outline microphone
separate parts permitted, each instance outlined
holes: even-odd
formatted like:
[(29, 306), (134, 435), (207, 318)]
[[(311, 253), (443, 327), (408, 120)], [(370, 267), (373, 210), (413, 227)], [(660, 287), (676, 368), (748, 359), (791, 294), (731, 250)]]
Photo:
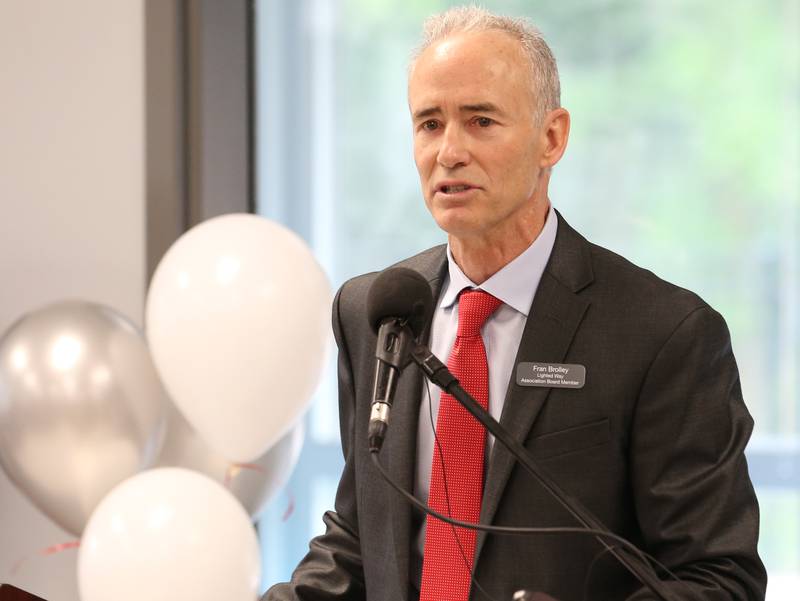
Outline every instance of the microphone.
[(432, 316), (433, 308), (432, 292), (428, 283), (419, 273), (406, 268), (397, 267), (384, 270), (372, 283), (367, 296), (367, 315), (371, 328), (377, 333), (376, 366), (368, 436), (370, 452), (379, 452), (387, 430), (390, 412), (400, 372), (411, 362), (410, 353), (415, 339), (419, 337)]

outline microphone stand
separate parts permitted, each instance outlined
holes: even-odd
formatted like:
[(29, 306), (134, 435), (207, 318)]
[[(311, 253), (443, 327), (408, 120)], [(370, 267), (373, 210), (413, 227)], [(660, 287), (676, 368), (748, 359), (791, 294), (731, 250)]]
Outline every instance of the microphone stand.
[[(506, 447), (523, 467), (584, 527), (609, 532), (608, 528), (595, 516), (577, 500), (563, 491), (551, 477), (540, 469), (527, 449), (515, 439), (479, 404), (462, 388), (459, 382), (439, 359), (424, 345), (416, 344), (411, 352), (412, 359), (420, 368), (430, 381), (453, 396), (468, 411), (499, 441)], [(625, 555), (600, 537), (595, 538), (632, 574), (641, 582), (647, 585), (654, 594), (662, 601), (672, 601), (674, 597), (641, 556)]]

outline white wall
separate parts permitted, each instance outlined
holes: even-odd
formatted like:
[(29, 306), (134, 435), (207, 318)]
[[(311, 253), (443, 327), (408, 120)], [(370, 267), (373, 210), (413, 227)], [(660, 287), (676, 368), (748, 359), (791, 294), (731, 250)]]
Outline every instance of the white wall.
[[(66, 297), (81, 298), (109, 304), (141, 324), (145, 281), (144, 55), (144, 0), (0, 0), (0, 332), (20, 315), (40, 305)], [(37, 555), (42, 548), (73, 539), (41, 515), (0, 472), (0, 582), (8, 582), (53, 601), (77, 601), (76, 550), (68, 550), (47, 558)], [(12, 567), (22, 558), (28, 558), (12, 576)]]

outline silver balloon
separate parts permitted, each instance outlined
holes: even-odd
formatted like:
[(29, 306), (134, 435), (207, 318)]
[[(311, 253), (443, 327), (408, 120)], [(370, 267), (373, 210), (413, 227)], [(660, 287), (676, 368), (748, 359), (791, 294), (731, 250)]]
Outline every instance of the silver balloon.
[(157, 467), (183, 467), (202, 473), (227, 486), (232, 494), (237, 498), (254, 521), (280, 489), (284, 487), (296, 465), (304, 442), (305, 429), (302, 419), (275, 444), (257, 459), (244, 465), (233, 463), (212, 449), (192, 427), (174, 406), (169, 410), (168, 425), (162, 452), (157, 462)]
[(67, 531), (79, 535), (97, 504), (116, 484), (152, 465), (160, 451), (166, 419), (167, 397), (153, 366), (145, 343), (137, 328), (115, 311), (101, 305), (79, 301), (66, 301), (51, 305), (24, 316), (10, 327), (0, 340), (0, 462), (10, 478), (36, 506)]

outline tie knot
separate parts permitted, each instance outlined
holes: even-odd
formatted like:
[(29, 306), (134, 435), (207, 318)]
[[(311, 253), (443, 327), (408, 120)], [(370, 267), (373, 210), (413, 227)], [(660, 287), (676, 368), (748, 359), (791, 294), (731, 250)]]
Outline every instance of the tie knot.
[(459, 311), (457, 335), (460, 337), (469, 337), (480, 336), (480, 329), (488, 318), (502, 303), (502, 301), (482, 290), (465, 290), (459, 295)]

